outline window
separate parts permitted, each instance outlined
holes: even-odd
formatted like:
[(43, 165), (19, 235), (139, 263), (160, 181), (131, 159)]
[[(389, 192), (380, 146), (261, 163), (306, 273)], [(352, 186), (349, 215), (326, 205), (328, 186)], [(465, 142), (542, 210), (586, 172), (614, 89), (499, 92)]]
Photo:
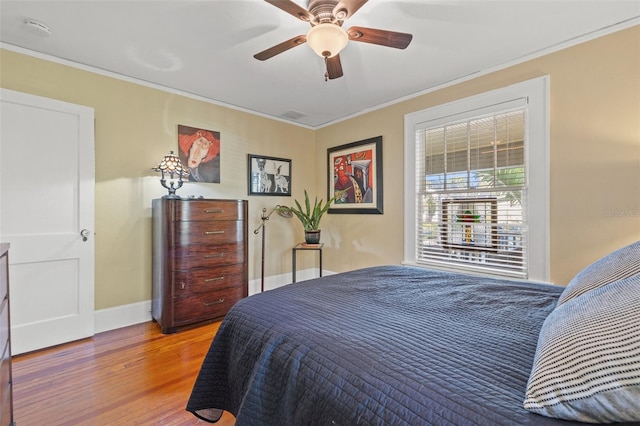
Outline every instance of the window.
[(405, 263), (424, 266), (494, 275), (548, 280), (548, 184), (547, 149), (548, 131), (546, 106), (547, 78), (541, 78), (412, 114), (405, 117), (405, 182), (409, 188), (405, 202)]

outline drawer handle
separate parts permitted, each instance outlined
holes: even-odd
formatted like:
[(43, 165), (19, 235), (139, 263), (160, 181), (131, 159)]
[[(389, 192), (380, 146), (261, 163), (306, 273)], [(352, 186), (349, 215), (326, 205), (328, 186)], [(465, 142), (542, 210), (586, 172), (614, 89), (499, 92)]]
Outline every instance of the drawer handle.
[(225, 277), (223, 276), (220, 277), (204, 279), (204, 282), (210, 282), (224, 280)]
[(225, 255), (225, 253), (218, 253), (214, 254), (206, 255), (204, 257), (205, 259), (214, 258), (224, 257)]
[(224, 230), (220, 230), (218, 231), (206, 231), (204, 232), (206, 236), (207, 235), (220, 234), (224, 234), (225, 231)]
[(203, 305), (207, 307), (210, 306), (219, 304), (224, 303), (225, 298), (222, 298), (215, 301), (209, 302), (203, 302)]
[(222, 209), (218, 208), (216, 209), (205, 209), (204, 212), (207, 213), (222, 213), (225, 211)]

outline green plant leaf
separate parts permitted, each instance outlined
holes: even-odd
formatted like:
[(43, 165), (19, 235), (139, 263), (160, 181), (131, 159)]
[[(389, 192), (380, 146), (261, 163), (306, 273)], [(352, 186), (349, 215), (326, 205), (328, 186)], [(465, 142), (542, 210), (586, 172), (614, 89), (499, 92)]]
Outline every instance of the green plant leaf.
[(283, 206), (279, 208), (282, 210), (287, 210), (294, 214), (301, 222), (305, 230), (319, 230), (320, 222), (323, 216), (329, 209), (332, 203), (346, 191), (339, 191), (334, 194), (334, 197), (329, 200), (325, 203), (323, 203), (323, 199), (318, 200), (317, 195), (314, 199), (313, 208), (311, 205), (308, 193), (305, 189), (304, 192), (305, 196), (304, 205), (304, 209), (298, 200), (294, 200), (295, 206), (287, 207)]

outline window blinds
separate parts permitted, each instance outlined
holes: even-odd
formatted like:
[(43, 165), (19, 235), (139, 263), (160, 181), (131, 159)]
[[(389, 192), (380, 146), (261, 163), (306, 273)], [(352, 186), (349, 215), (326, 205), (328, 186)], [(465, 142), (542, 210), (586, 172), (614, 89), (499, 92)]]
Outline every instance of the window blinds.
[(527, 208), (525, 107), (449, 122), (440, 119), (437, 125), (424, 124), (416, 129), (416, 263), (436, 264), (488, 272), (493, 274), (527, 278)]

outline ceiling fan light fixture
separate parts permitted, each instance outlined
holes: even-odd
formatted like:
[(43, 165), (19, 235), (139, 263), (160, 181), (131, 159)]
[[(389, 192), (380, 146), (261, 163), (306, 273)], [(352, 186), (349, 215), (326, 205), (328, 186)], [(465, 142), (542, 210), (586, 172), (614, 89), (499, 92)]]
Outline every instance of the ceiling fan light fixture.
[(347, 45), (348, 40), (348, 36), (345, 30), (341, 27), (335, 24), (329, 23), (322, 23), (312, 27), (307, 34), (307, 43), (314, 51), (318, 55), (325, 58), (330, 58), (339, 54), (342, 49)]

